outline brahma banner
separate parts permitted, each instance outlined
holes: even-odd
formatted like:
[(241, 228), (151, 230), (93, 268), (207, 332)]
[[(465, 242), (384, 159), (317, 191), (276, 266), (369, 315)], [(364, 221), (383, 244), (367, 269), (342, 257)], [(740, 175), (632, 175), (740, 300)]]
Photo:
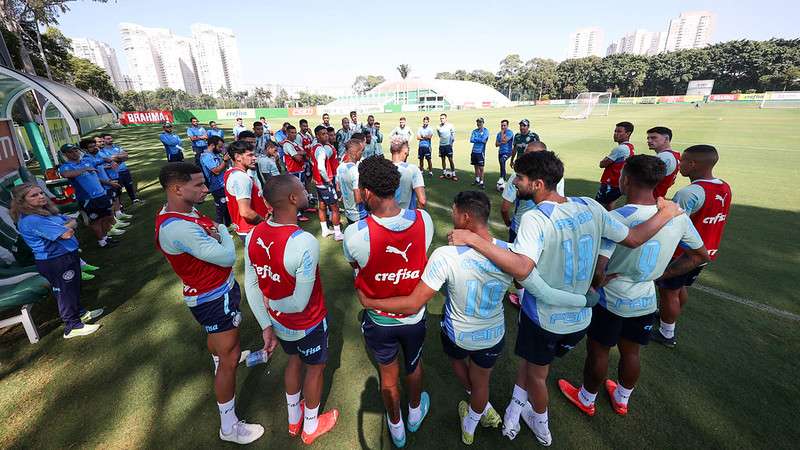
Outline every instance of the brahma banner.
[(288, 108), (288, 115), (291, 117), (296, 117), (301, 116), (299, 117), (316, 116), (316, 107), (299, 107), (297, 108)]
[(152, 110), (149, 111), (123, 112), (120, 117), (120, 124), (125, 125), (154, 124), (165, 122), (173, 122), (174, 120), (173, 113), (170, 111)]

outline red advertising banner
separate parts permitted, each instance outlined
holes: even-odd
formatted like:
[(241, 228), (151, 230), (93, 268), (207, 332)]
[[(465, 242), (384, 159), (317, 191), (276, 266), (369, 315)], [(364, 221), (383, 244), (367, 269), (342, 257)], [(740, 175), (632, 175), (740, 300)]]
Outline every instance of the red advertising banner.
[(288, 113), (290, 117), (305, 116), (316, 116), (316, 107), (301, 107), (299, 108), (288, 108)]
[(0, 180), (13, 172), (17, 171), (20, 167), (20, 163), (12, 135), (13, 129), (12, 131), (11, 122), (7, 120), (2, 120), (0, 123)]
[(680, 103), (684, 101), (684, 96), (660, 96), (662, 97), (658, 97), (658, 103)]
[(172, 111), (151, 110), (149, 111), (123, 112), (120, 117), (120, 124), (124, 125), (143, 124), (156, 124), (164, 122), (173, 122), (174, 119)]
[(712, 101), (736, 101), (738, 98), (738, 94), (714, 94), (709, 96), (709, 100)]
[(492, 106), (492, 102), (490, 101), (482, 101), (481, 105), (485, 108), (488, 108)]

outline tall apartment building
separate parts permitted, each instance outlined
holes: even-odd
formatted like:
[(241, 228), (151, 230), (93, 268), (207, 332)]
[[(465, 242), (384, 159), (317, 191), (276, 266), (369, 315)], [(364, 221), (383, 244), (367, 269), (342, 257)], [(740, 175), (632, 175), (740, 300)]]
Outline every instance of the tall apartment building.
[(652, 32), (640, 29), (632, 33), (625, 35), (616, 42), (611, 44), (607, 50), (607, 55), (616, 54), (653, 55), (664, 51), (667, 36), (667, 32)]
[(72, 52), (76, 57), (86, 59), (103, 69), (108, 75), (114, 85), (121, 91), (129, 90), (130, 88), (126, 83), (120, 69), (116, 51), (106, 43), (86, 38), (72, 38)]
[(232, 30), (203, 24), (193, 24), (191, 28), (193, 40), (192, 46), (196, 60), (199, 78), (200, 89), (204, 94), (216, 95), (220, 89), (227, 89), (231, 91), (237, 91), (242, 89), (241, 74), (241, 62), (236, 37)]
[(604, 34), (603, 30), (598, 27), (585, 28), (580, 29), (570, 35), (569, 40), (569, 45), (567, 51), (567, 59), (580, 58), (591, 56), (603, 56)]
[(170, 88), (184, 91), (191, 94), (196, 94), (200, 92), (200, 85), (198, 80), (196, 63), (192, 50), (192, 43), (190, 39), (174, 35), (170, 30), (162, 28), (147, 28), (136, 24), (122, 23), (120, 27), (124, 51), (127, 57), (133, 85), (135, 90), (152, 90), (160, 88)]
[(715, 24), (715, 16), (712, 12), (706, 11), (682, 12), (679, 17), (670, 20), (665, 46), (665, 51), (672, 51), (684, 49), (702, 48), (710, 44)]

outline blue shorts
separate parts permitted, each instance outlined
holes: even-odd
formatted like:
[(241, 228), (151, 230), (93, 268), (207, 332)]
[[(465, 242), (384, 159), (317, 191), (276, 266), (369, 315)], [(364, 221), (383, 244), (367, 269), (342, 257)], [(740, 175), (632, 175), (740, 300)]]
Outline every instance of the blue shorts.
[(601, 184), (595, 197), (595, 199), (598, 203), (605, 204), (611, 203), (615, 201), (620, 198), (622, 194), (619, 188), (604, 183)]
[(232, 289), (221, 297), (190, 308), (190, 310), (196, 319), (204, 328), (207, 333), (218, 333), (227, 331), (238, 327), (241, 321), (241, 313), (239, 308), (241, 297), (240, 289), (238, 283), (234, 282)]
[(104, 195), (99, 197), (84, 201), (80, 203), (81, 208), (89, 217), (90, 221), (94, 221), (101, 218), (110, 216), (111, 212), (112, 200), (106, 195)]
[(578, 344), (586, 333), (586, 329), (572, 333), (564, 334), (557, 334), (545, 330), (531, 320), (524, 312), (520, 310), (518, 332), (514, 353), (532, 364), (543, 366), (549, 365), (556, 356), (561, 357)]
[(419, 146), (418, 151), (418, 159), (430, 159), (432, 154), (431, 149), (431, 147), (427, 147)]
[(453, 156), (453, 149), (452, 145), (440, 145), (439, 148), (439, 157)]
[(338, 201), (337, 195), (335, 189), (328, 186), (316, 186), (319, 200), (326, 205), (330, 206), (337, 205)]
[(327, 317), (320, 322), (305, 336), (299, 340), (293, 341), (278, 339), (284, 352), (290, 355), (299, 355), (299, 357), (304, 364), (311, 365), (325, 364), (328, 359), (328, 334)]
[(607, 347), (611, 347), (616, 346), (621, 338), (642, 345), (648, 345), (655, 316), (655, 313), (649, 313), (642, 316), (634, 317), (621, 317), (609, 311), (604, 307), (600, 305), (596, 305), (593, 309), (591, 322), (588, 328), (587, 334), (589, 338)]
[(474, 166), (478, 166), (483, 167), (485, 164), (485, 157), (484, 153), (477, 153), (473, 152), (472, 154), (471, 152), (471, 160), (470, 164)]
[(477, 350), (467, 350), (462, 348), (452, 341), (446, 334), (443, 329), (440, 335), (443, 350), (445, 354), (452, 359), (461, 360), (469, 357), (472, 362), (485, 369), (489, 369), (493, 367), (497, 359), (502, 353), (504, 346), (504, 337), (495, 345), (489, 348)]
[(414, 373), (421, 359), (426, 332), (426, 322), (424, 318), (418, 323), (409, 325), (383, 326), (376, 324), (364, 310), (362, 314), (362, 332), (367, 348), (380, 365), (388, 365), (396, 360), (402, 346), (406, 374)]

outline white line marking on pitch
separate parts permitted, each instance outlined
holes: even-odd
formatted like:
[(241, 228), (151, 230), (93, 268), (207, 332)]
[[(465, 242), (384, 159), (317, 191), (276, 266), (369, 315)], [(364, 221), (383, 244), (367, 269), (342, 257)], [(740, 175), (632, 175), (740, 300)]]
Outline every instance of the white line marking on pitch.
[[(744, 298), (710, 287), (702, 285), (692, 285), (691, 287), (695, 289), (718, 298), (730, 301), (764, 312), (786, 319), (794, 321), (800, 321), (800, 315), (796, 314), (758, 302)], [(429, 201), (426, 204), (439, 209), (449, 211), (451, 209), (435, 202)], [(491, 219), (489, 222), (491, 226), (499, 228), (506, 228), (505, 224)]]

